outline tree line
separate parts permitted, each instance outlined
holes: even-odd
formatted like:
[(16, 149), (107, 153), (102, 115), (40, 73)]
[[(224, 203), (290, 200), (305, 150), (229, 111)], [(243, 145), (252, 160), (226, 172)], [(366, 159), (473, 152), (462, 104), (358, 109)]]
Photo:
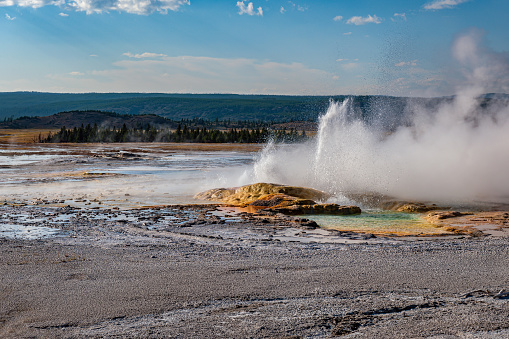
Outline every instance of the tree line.
[(56, 133), (50, 133), (45, 137), (39, 134), (38, 143), (112, 143), (135, 142), (165, 142), (188, 143), (263, 143), (273, 139), (276, 142), (298, 142), (306, 140), (308, 138), (305, 131), (299, 132), (292, 128), (288, 130), (286, 129), (273, 130), (265, 127), (259, 128), (245, 128), (239, 129), (233, 128), (225, 130), (201, 128), (199, 127), (191, 128), (186, 125), (179, 124), (175, 130), (166, 128), (157, 128), (148, 124), (145, 128), (134, 128), (128, 129), (125, 123), (121, 128), (99, 128), (96, 123), (92, 126), (88, 124), (79, 127), (69, 128), (63, 127)]

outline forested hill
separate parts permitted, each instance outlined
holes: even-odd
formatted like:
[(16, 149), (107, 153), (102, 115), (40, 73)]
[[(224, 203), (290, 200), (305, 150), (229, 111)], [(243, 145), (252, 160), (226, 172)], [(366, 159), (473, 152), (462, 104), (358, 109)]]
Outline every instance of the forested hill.
[[(106, 111), (132, 115), (153, 114), (174, 120), (200, 118), (208, 120), (253, 120), (276, 121), (299, 120), (313, 120), (325, 111), (330, 100), (330, 96), (283, 96), (219, 94), (188, 94), (102, 93), (68, 94), (28, 92), (12, 92), (10, 93), (0, 93), (0, 120), (11, 119), (27, 116), (46, 116), (66, 111)], [(339, 96), (335, 98), (342, 101), (345, 96)]]
[(122, 115), (110, 112), (90, 111), (73, 111), (69, 112), (63, 112), (49, 116), (35, 117), (23, 117), (15, 119), (8, 119), (0, 123), (0, 129), (29, 129), (36, 128), (41, 129), (66, 127), (70, 128), (88, 124), (106, 128), (121, 127), (125, 124), (129, 128), (133, 128), (144, 127), (148, 125), (160, 127), (174, 128), (179, 124), (168, 119), (154, 115)]
[(8, 119), (5, 121), (0, 121), (0, 129), (58, 129), (63, 127), (68, 128), (82, 127), (88, 125), (101, 129), (118, 129), (122, 128), (133, 129), (176, 129), (179, 125), (194, 129), (198, 128), (202, 128), (218, 130), (241, 129), (252, 129), (269, 128), (277, 130), (315, 130), (316, 124), (309, 122), (300, 122), (296, 121), (284, 123), (275, 123), (259, 121), (241, 120), (208, 120), (199, 118), (175, 120), (169, 119), (152, 114), (134, 115), (129, 115), (119, 114), (112, 112), (90, 111), (72, 111), (58, 113), (50, 116), (36, 117), (23, 117), (15, 119)]
[[(208, 94), (106, 93), (67, 94), (28, 92), (15, 92), (13, 93), (0, 93), (0, 121), (22, 117), (47, 116), (67, 111), (102, 111), (133, 115), (153, 114), (162, 117), (174, 120), (201, 118), (207, 120), (242, 120), (275, 122), (295, 120), (302, 121), (316, 121), (318, 116), (324, 114), (331, 100), (343, 101), (347, 96), (296, 96), (262, 95)], [(397, 111), (403, 110), (407, 102), (407, 98), (377, 96), (353, 96), (354, 102), (356, 107), (366, 114), (383, 106), (388, 106)]]
[[(150, 114), (178, 121), (182, 119), (226, 120), (279, 122), (284, 121), (314, 121), (327, 110), (330, 100), (342, 101), (348, 96), (299, 96), (265, 95), (207, 94), (171, 94), (149, 93), (101, 93), (67, 94), (31, 92), (0, 92), (0, 121), (12, 120), (22, 117), (47, 116), (68, 111), (93, 111), (114, 112), (119, 114), (138, 115)], [(381, 114), (390, 114), (394, 119), (398, 120), (402, 118), (407, 107), (415, 105), (430, 107), (438, 105), (452, 98), (413, 98), (382, 96), (352, 96), (356, 111), (365, 118)], [(483, 100), (487, 101), (498, 100), (507, 100), (509, 96), (486, 94)]]

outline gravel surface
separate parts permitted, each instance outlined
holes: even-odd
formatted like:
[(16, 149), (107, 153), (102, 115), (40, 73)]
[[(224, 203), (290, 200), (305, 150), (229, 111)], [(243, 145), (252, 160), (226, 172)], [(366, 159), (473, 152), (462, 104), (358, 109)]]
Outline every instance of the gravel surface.
[(305, 220), (218, 213), (215, 206), (165, 206), (147, 209), (118, 210), (74, 208), (1, 206), (0, 214), (1, 223), (27, 227), (46, 227), (58, 230), (57, 234), (42, 235), (28, 241), (20, 235), (14, 238), (3, 232), (0, 239), (0, 337), (67, 337), (71, 338), (92, 337), (273, 338), (315, 338), (341, 336), (351, 338), (509, 338), (509, 259), (509, 238), (492, 236), (479, 237), (401, 238), (381, 238), (351, 233), (325, 232), (309, 229)]

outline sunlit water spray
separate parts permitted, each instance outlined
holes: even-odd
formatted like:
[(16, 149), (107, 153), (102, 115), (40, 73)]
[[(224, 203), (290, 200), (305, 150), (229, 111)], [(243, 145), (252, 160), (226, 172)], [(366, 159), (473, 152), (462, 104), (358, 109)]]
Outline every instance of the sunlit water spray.
[(304, 144), (280, 146), (269, 144), (260, 155), (253, 169), (254, 181), (264, 181), (313, 187), (327, 191), (339, 197), (345, 193), (375, 192), (396, 197), (440, 201), (446, 200), (461, 201), (489, 198), (509, 198), (509, 138), (508, 107), (502, 107), (497, 111), (479, 110), (478, 101), (473, 100), (465, 107), (466, 98), (458, 97), (450, 102), (445, 102), (435, 111), (427, 111), (421, 107), (412, 107), (414, 117), (411, 125), (400, 126), (394, 131), (388, 131), (355, 117), (350, 98), (342, 102), (332, 102), (320, 122), (316, 138)]
[[(340, 102), (331, 102), (327, 111), (320, 119), (316, 138), (304, 144), (278, 146), (270, 143), (260, 154), (250, 174), (251, 182), (261, 181), (314, 187), (331, 193), (339, 200), (343, 200), (346, 193), (374, 192), (404, 199), (430, 200), (436, 202), (471, 202), (477, 200), (509, 201), (509, 105), (506, 99), (486, 101), (481, 96), (485, 91), (490, 68), (505, 69), (492, 59), (481, 56), (464, 57), (462, 53), (481, 53), (480, 49), (475, 49), (475, 38), (467, 35), (458, 39), (454, 46), (454, 53), (460, 62), (465, 62), (472, 73), (468, 85), (453, 98), (443, 99), (440, 104), (428, 106), (409, 99), (403, 111), (397, 112), (390, 107), (367, 118), (360, 115), (351, 98)], [(388, 124), (387, 120), (394, 121), (394, 117), (401, 120), (399, 126)], [(479, 66), (473, 65), (474, 61), (480, 61)], [(494, 70), (493, 76), (500, 76)]]

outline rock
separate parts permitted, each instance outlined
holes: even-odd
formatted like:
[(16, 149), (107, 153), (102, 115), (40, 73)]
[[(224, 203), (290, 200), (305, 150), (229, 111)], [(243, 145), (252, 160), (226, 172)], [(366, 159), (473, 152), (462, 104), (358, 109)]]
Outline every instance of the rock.
[(214, 189), (199, 193), (194, 197), (197, 199), (217, 201), (237, 206), (250, 206), (263, 208), (270, 211), (287, 215), (314, 214), (348, 215), (361, 213), (361, 209), (356, 206), (342, 206), (335, 204), (317, 204), (315, 200), (325, 200), (330, 196), (323, 192), (310, 188), (264, 183), (258, 183), (235, 188), (224, 188)]
[(260, 199), (256, 200), (249, 204), (252, 206), (269, 207), (278, 206), (284, 199), (282, 196), (278, 195), (271, 195), (273, 196), (268, 196), (264, 199)]
[(271, 194), (254, 201), (249, 204), (250, 206), (267, 207), (274, 207), (278, 206), (279, 207), (297, 205), (304, 205), (315, 204), (314, 200), (306, 199), (301, 199), (290, 195), (284, 194)]
[(285, 207), (279, 207), (274, 209), (274, 211), (288, 215), (315, 214), (340, 215), (346, 215), (361, 214), (361, 209), (357, 206), (344, 206), (336, 204), (314, 204), (312, 205), (296, 205)]
[(453, 218), (466, 215), (472, 215), (473, 213), (462, 212), (454, 211), (442, 211), (440, 212), (432, 212), (428, 213), (425, 217), (428, 221), (434, 221), (446, 219)]
[(280, 205), (287, 201), (292, 201), (289, 205), (298, 204), (303, 204), (303, 200), (308, 200), (308, 203), (315, 203), (316, 200), (325, 200), (330, 196), (323, 192), (314, 189), (302, 187), (290, 186), (266, 183), (255, 184), (232, 188), (222, 188), (214, 189), (199, 193), (195, 195), (196, 199), (216, 201), (239, 206), (245, 206), (257, 202), (252, 206), (275, 206)]
[(428, 212), (434, 210), (440, 209), (441, 208), (433, 204), (429, 205), (419, 202), (394, 201), (387, 201), (380, 204), (383, 209), (401, 212), (414, 213), (421, 213)]
[(319, 226), (315, 221), (303, 218), (304, 219), (298, 220), (296, 221), (299, 222), (301, 228), (310, 229), (314, 229), (319, 228)]

